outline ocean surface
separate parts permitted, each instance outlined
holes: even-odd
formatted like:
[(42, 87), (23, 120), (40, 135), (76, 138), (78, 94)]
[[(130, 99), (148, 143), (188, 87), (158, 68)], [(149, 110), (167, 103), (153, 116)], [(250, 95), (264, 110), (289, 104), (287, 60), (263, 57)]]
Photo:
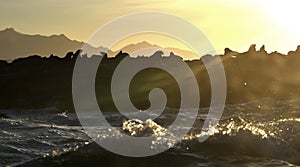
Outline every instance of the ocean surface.
[[(78, 120), (75, 112), (61, 112), (55, 108), (51, 108), (31, 110), (0, 110), (0, 114), (6, 114), (9, 118), (0, 118), (0, 166), (119, 166), (123, 167), (132, 166), (151, 166), (155, 167), (170, 166), (190, 167), (203, 166), (295, 166), (300, 165), (300, 99), (285, 101), (277, 101), (266, 98), (262, 99), (241, 104), (231, 105), (226, 106), (219, 124), (209, 133), (210, 138), (203, 142), (199, 142), (197, 137), (199, 136), (208, 108), (204, 108), (200, 110), (194, 125), (184, 139), (173, 147), (164, 152), (154, 156), (138, 158), (134, 158), (117, 155), (106, 150), (95, 144), (91, 138), (85, 133)], [(99, 140), (111, 138), (116, 138), (132, 133), (132, 131), (125, 132), (122, 126), (126, 119), (118, 113), (109, 112), (105, 114), (107, 120), (118, 129), (114, 136), (108, 136), (107, 131), (110, 127), (100, 127), (97, 135)], [(163, 115), (152, 121), (158, 125), (166, 128), (174, 119), (178, 113), (176, 109), (166, 109)], [(183, 113), (179, 113), (189, 118), (189, 112), (188, 110)], [(176, 127), (179, 128), (189, 128), (187, 127)]]

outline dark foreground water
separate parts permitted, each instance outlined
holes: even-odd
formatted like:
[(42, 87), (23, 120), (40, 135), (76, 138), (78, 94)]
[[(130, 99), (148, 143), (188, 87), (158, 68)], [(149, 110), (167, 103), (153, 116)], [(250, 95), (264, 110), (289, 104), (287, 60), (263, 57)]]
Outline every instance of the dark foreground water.
[[(210, 138), (204, 142), (199, 142), (197, 137), (200, 133), (205, 114), (206, 108), (201, 110), (194, 126), (188, 135), (179, 143), (165, 152), (154, 156), (141, 158), (131, 158), (117, 155), (109, 152), (103, 149), (92, 141), (85, 133), (77, 120), (76, 113), (61, 113), (54, 108), (38, 110), (0, 110), (0, 113), (5, 114), (9, 117), (0, 119), (0, 166), (119, 166), (123, 167), (132, 166), (159, 166), (191, 167), (198, 166), (295, 166), (300, 165), (300, 100), (284, 101), (275, 101), (268, 99), (261, 99), (261, 100), (235, 105), (230, 105), (226, 106), (221, 120), (218, 126), (214, 127), (210, 133)], [(106, 113), (107, 120), (113, 125), (119, 127), (119, 132), (116, 132), (116, 136), (107, 136), (108, 127), (99, 127), (98, 136), (99, 140), (106, 140), (111, 137), (120, 137), (125, 134), (121, 128), (122, 123), (126, 120), (117, 113)], [(154, 121), (163, 127), (168, 125), (173, 120), (176, 115), (176, 110), (168, 109), (164, 115)], [(183, 113), (179, 113), (189, 117), (189, 111)]]

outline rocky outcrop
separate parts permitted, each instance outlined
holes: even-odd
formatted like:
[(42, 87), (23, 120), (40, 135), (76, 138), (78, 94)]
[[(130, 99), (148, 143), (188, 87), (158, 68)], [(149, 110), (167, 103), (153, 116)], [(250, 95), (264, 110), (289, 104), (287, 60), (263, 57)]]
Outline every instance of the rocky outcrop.
[[(69, 52), (66, 56), (62, 58), (52, 55), (48, 58), (42, 57), (36, 55), (17, 59), (10, 63), (4, 61), (0, 61), (0, 108), (41, 108), (53, 106), (63, 110), (73, 110), (72, 87), (72, 78), (74, 65), (76, 60), (80, 55), (80, 51), (74, 52)], [(226, 49), (224, 55), (219, 55), (222, 59), (227, 81), (227, 104), (234, 104), (267, 97), (280, 100), (295, 99), (300, 97), (300, 68), (299, 64), (300, 60), (300, 48), (285, 55), (275, 52), (268, 54), (263, 46), (260, 50), (256, 51), (255, 45), (252, 45), (247, 52), (241, 53)], [(150, 105), (148, 97), (150, 91), (154, 88), (160, 88), (164, 90), (168, 99), (167, 103), (167, 107), (174, 108), (180, 108), (180, 92), (175, 79), (168, 73), (160, 69), (148, 68), (138, 73), (132, 80), (130, 90), (131, 100), (134, 105), (140, 109), (147, 109)], [(112, 99), (111, 90), (111, 80), (115, 69), (123, 58), (130, 57), (127, 53), (120, 52), (113, 58), (108, 58), (106, 54), (99, 55), (103, 57), (97, 73), (95, 87), (96, 94), (99, 106), (104, 111), (117, 111)], [(200, 105), (204, 107), (210, 105), (211, 90), (209, 77), (205, 67), (200, 59), (196, 60), (186, 61), (196, 77), (199, 86), (200, 100)], [(177, 60), (184, 61), (174, 54), (167, 56), (161, 56), (160, 52), (156, 52), (156, 59), (160, 62)], [(148, 59), (148, 57), (139, 57), (137, 58), (131, 58), (133, 63), (139, 63), (143, 60)], [(89, 58), (85, 56), (79, 58), (93, 61), (97, 56)], [(206, 55), (207, 58), (214, 59), (212, 55)]]

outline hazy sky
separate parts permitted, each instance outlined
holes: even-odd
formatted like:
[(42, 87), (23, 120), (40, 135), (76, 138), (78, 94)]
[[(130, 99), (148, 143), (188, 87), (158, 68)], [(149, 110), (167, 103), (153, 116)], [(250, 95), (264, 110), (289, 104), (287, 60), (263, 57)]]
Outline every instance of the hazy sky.
[[(265, 43), (267, 52), (276, 50), (285, 53), (289, 50), (295, 50), (297, 45), (300, 44), (300, 22), (296, 16), (300, 16), (300, 10), (298, 10), (300, 3), (296, 0), (274, 1), (252, 0), (125, 0), (41, 0), (0, 0), (0, 29), (12, 27), (21, 32), (31, 34), (42, 34), (47, 35), (63, 33), (70, 38), (85, 42), (95, 30), (109, 21), (117, 17), (135, 12), (148, 11), (158, 11), (172, 13), (187, 19), (204, 32), (215, 47), (218, 53), (222, 53), (225, 47), (240, 51), (246, 51), (251, 44), (255, 43), (259, 47)], [(169, 45), (165, 43), (161, 45)]]

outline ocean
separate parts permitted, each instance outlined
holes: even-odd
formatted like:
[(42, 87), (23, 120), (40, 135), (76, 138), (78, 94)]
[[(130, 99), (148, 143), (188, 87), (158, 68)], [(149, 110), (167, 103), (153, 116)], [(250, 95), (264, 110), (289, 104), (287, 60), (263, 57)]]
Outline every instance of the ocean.
[[(123, 156), (112, 153), (104, 149), (98, 145), (85, 133), (78, 120), (75, 112), (62, 112), (53, 107), (41, 109), (12, 109), (8, 110), (2, 109), (0, 113), (8, 116), (0, 119), (0, 166), (96, 166), (118, 166), (125, 167), (129, 166), (150, 167), (171, 167), (222, 166), (295, 166), (300, 165), (300, 99), (285, 101), (277, 101), (267, 98), (258, 100), (245, 103), (224, 106), (225, 108), (222, 117), (217, 126), (213, 127), (209, 138), (203, 142), (199, 142), (198, 137), (202, 127), (208, 108), (203, 108), (199, 110), (198, 116), (193, 126), (187, 135), (178, 143), (164, 152), (153, 156), (136, 158)], [(108, 127), (99, 127), (98, 136), (99, 140), (113, 138), (121, 137), (126, 134), (122, 128), (122, 123), (127, 120), (117, 112), (104, 112), (104, 114), (112, 126), (117, 127), (118, 130), (113, 137), (106, 134)], [(163, 115), (154, 120), (159, 125), (166, 128), (173, 121), (177, 114), (183, 114), (187, 117), (190, 115), (188, 110), (183, 113), (179, 113), (176, 109), (167, 108)], [(176, 127), (179, 128), (189, 128), (187, 127)]]

